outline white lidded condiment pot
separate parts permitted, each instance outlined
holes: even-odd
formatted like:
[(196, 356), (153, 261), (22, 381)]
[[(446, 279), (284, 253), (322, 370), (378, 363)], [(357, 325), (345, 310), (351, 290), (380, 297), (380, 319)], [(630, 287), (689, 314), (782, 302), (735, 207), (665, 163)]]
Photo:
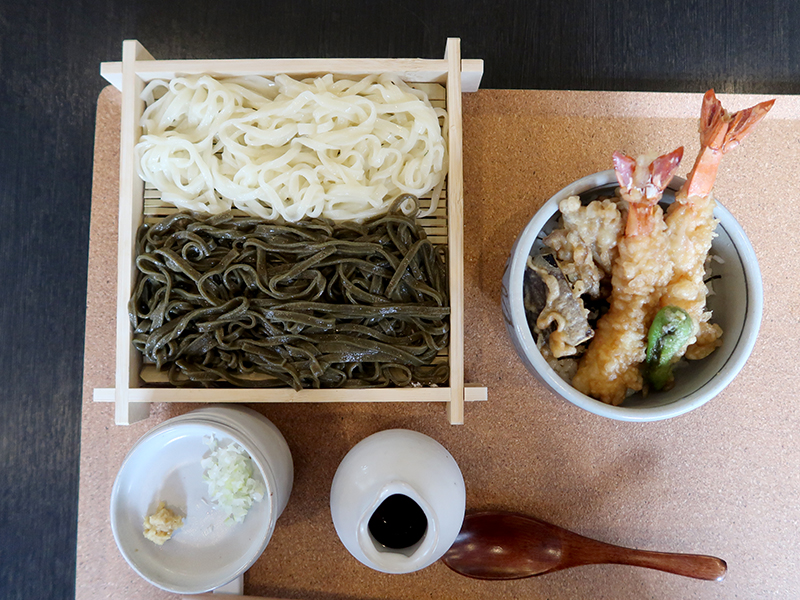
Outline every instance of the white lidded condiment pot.
[(337, 533), (347, 550), (358, 560), (369, 567), (387, 573), (408, 573), (422, 569), (437, 561), (450, 548), (459, 532), (464, 518), (466, 497), (463, 476), (454, 458), (441, 444), (426, 435), (410, 430), (394, 429), (376, 433), (364, 439), (351, 449), (339, 465), (332, 484), (330, 502), (332, 518)]
[[(113, 486), (111, 498), (111, 522), (113, 535), (123, 557), (138, 574), (153, 585), (170, 592), (186, 594), (206, 592), (222, 586), (240, 577), (263, 553), (272, 535), (278, 518), (286, 507), (293, 483), (293, 464), (289, 447), (277, 427), (263, 415), (242, 406), (216, 405), (199, 409), (168, 420), (153, 428), (138, 440), (124, 460)], [(234, 443), (241, 446), (252, 461), (253, 479), (262, 484), (265, 491), (263, 500), (253, 503), (242, 522), (236, 523), (225, 522), (225, 516), (210, 500), (200, 461), (211, 453), (204, 440), (213, 435), (221, 447)], [(161, 501), (183, 518), (184, 524), (160, 547), (143, 537), (143, 519), (152, 513)]]

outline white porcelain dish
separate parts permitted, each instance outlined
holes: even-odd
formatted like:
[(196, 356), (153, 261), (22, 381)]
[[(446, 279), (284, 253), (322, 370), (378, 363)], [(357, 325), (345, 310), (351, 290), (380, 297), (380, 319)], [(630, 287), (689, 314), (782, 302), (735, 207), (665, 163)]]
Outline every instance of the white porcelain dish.
[[(199, 593), (212, 590), (237, 578), (257, 560), (267, 546), (278, 518), (286, 504), (291, 489), (293, 472), (291, 455), (284, 439), (275, 426), (260, 414), (245, 408), (227, 406), (203, 408), (164, 422), (147, 433), (135, 444), (124, 461), (113, 486), (111, 498), (111, 522), (113, 535), (123, 557), (138, 574), (155, 586), (174, 593)], [(255, 477), (265, 484), (266, 493), (263, 501), (254, 503), (242, 523), (226, 524), (222, 513), (216, 510), (209, 501), (200, 461), (211, 453), (203, 438), (214, 435), (222, 447), (232, 442), (241, 443), (253, 461)], [(145, 516), (153, 513), (160, 501), (184, 517), (184, 524), (162, 547), (143, 538), (143, 523)]]
[[(705, 359), (690, 362), (677, 374), (675, 387), (668, 391), (651, 393), (645, 399), (639, 394), (632, 395), (619, 406), (611, 406), (580, 393), (558, 375), (547, 363), (537, 348), (526, 318), (523, 302), (523, 280), (528, 256), (542, 248), (542, 238), (555, 228), (558, 217), (558, 203), (570, 195), (588, 196), (604, 190), (610, 194), (617, 185), (614, 170), (607, 170), (580, 179), (561, 190), (548, 200), (534, 216), (516, 240), (504, 271), (502, 289), (502, 307), (508, 331), (516, 350), (527, 369), (556, 394), (579, 407), (601, 416), (624, 421), (654, 421), (675, 417), (697, 408), (716, 396), (730, 383), (743, 367), (753, 348), (760, 327), (763, 305), (763, 291), (760, 271), (755, 253), (743, 230), (731, 213), (718, 202), (714, 213), (719, 222), (711, 251), (725, 262), (713, 266), (713, 273), (721, 277), (713, 282), (714, 295), (709, 296), (708, 305), (714, 311), (712, 321), (718, 323), (724, 331), (722, 346)], [(684, 180), (676, 176), (665, 193), (664, 202), (671, 202)]]

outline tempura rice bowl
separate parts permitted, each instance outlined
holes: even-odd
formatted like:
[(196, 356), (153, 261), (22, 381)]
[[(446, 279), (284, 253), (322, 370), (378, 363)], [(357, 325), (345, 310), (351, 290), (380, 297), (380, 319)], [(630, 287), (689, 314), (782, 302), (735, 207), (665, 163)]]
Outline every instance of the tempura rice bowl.
[[(719, 220), (711, 254), (722, 260), (713, 264), (713, 292), (708, 298), (708, 308), (713, 311), (712, 322), (719, 324), (723, 331), (722, 345), (704, 359), (697, 361), (684, 361), (675, 368), (675, 386), (666, 391), (649, 393), (645, 398), (640, 392), (627, 397), (620, 406), (609, 405), (579, 392), (553, 370), (540, 353), (528, 323), (523, 298), (523, 284), (528, 256), (541, 251), (544, 237), (557, 227), (560, 201), (572, 195), (591, 196), (598, 192), (613, 195), (617, 182), (614, 170), (606, 170), (577, 180), (551, 197), (534, 216), (515, 242), (503, 276), (502, 307), (508, 331), (517, 352), (526, 368), (552, 391), (577, 406), (601, 416), (624, 421), (654, 421), (675, 417), (699, 407), (720, 393), (742, 369), (754, 346), (761, 320), (763, 303), (762, 281), (755, 253), (743, 230), (731, 213), (718, 202), (713, 215)], [(684, 180), (676, 176), (664, 194), (662, 202), (671, 203)]]

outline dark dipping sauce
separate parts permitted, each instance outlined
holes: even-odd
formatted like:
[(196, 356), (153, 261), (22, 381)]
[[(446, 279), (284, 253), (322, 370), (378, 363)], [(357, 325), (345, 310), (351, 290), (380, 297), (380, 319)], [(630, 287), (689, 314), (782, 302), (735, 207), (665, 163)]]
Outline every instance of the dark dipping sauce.
[(393, 494), (384, 500), (378, 507), (370, 518), (368, 525), (369, 531), (378, 543), (389, 549), (404, 549), (412, 546), (421, 540), (427, 529), (427, 519), (423, 510), (415, 501), (403, 494)]

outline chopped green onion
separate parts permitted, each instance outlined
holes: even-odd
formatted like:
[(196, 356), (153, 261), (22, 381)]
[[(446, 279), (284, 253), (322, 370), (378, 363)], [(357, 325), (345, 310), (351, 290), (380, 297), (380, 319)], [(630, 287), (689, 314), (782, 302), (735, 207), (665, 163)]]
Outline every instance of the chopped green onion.
[(201, 461), (201, 466), (205, 469), (203, 479), (208, 485), (208, 493), (216, 508), (224, 513), (229, 524), (242, 522), (253, 503), (263, 500), (265, 490), (264, 485), (253, 478), (252, 460), (240, 444), (232, 443), (223, 448), (218, 446), (217, 439), (213, 435), (203, 440), (211, 450), (210, 456)]

